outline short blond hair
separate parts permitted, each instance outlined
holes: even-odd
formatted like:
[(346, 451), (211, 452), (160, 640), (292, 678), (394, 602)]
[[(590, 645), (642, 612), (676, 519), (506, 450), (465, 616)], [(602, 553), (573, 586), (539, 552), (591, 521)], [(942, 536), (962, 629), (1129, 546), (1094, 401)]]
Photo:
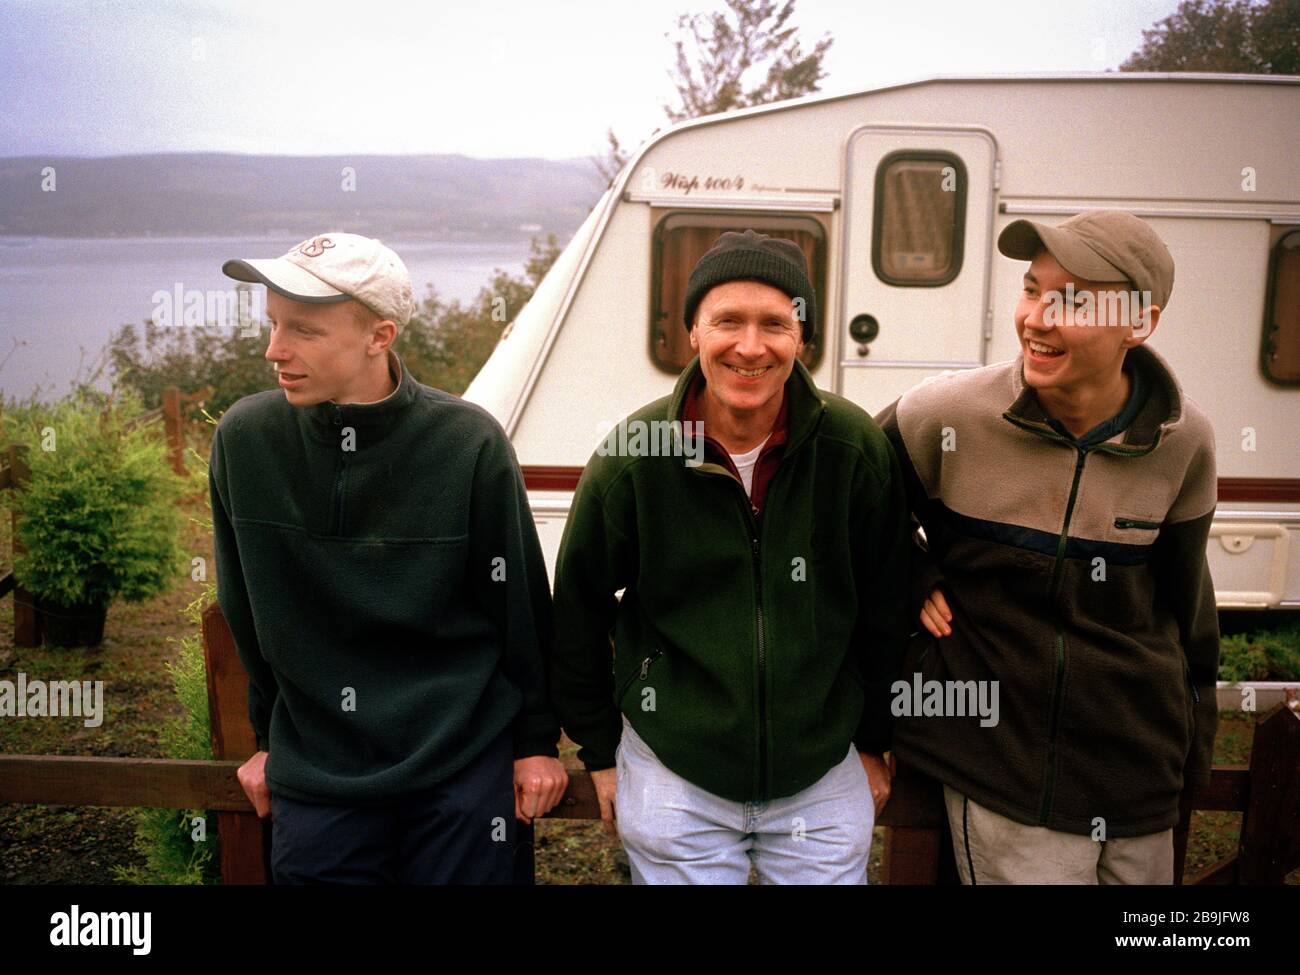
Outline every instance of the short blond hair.
[(352, 298), (349, 302), (351, 306), (355, 323), (364, 330), (376, 322), (383, 320), (381, 316), (367, 305), (358, 299)]

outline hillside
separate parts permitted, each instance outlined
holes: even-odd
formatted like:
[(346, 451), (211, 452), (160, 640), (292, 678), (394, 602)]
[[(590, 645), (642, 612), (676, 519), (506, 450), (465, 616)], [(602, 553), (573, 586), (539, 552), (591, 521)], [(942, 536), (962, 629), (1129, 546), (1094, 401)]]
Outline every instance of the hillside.
[[(590, 160), (476, 159), (459, 155), (387, 156), (261, 156), (197, 153), (84, 158), (70, 157), (15, 157), (0, 159), (0, 235), (64, 237), (286, 235), (305, 225), (373, 234), (433, 236), (443, 240), (472, 239), (495, 240), (541, 230), (566, 235), (574, 230), (599, 196), (601, 186)], [(42, 191), (42, 170), (54, 167), (55, 191)], [(344, 191), (345, 166), (354, 170), (354, 190)]]

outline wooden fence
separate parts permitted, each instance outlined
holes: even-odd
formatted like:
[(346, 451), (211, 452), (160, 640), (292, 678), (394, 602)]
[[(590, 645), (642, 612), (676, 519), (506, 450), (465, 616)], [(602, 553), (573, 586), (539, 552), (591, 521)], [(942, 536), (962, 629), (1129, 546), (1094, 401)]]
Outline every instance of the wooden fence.
[[(184, 425), (183, 408), (187, 403), (200, 402), (212, 396), (212, 390), (206, 387), (194, 393), (182, 394), (177, 386), (168, 386), (163, 393), (163, 404), (160, 408), (144, 413), (128, 422), (128, 428), (162, 419), (169, 452), (169, 462), (174, 472), (183, 476), (186, 472), (184, 464)], [(41, 641), (40, 617), (31, 594), (17, 581), (12, 569), (0, 576), (0, 599), (12, 592), (14, 600), (14, 645), (22, 647), (38, 646)], [(0, 489), (9, 488), (20, 490), (30, 477), (30, 469), (26, 461), (27, 446), (10, 444), (0, 459)], [(24, 551), (18, 532), (19, 515), (11, 509), (11, 534), (13, 555)]]
[[(236, 778), (236, 770), (255, 750), (254, 735), (246, 714), (247, 682), (228, 627), (217, 605), (203, 613), (203, 631), (214, 761), (12, 755), (0, 755), (0, 802), (97, 806), (122, 806), (212, 810), (217, 816), (224, 884), (263, 884), (269, 880), (270, 823), (255, 816)], [(1188, 881), (1200, 884), (1279, 884), (1300, 862), (1300, 714), (1280, 704), (1257, 718), (1249, 766), (1215, 766), (1208, 787), (1183, 795), (1181, 821), (1175, 832), (1175, 878), (1181, 879), (1192, 810), (1242, 812), (1239, 849)], [(883, 872), (887, 884), (928, 884), (956, 882), (940, 785), (900, 768), (889, 802), (876, 823), (887, 828)], [(589, 774), (571, 770), (566, 796), (547, 818), (596, 820), (600, 813)]]

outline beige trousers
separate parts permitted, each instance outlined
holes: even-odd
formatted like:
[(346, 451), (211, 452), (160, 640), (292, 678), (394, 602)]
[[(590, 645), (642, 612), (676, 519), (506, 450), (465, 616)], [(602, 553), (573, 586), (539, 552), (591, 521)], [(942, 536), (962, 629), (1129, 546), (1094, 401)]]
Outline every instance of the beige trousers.
[(1173, 829), (1138, 837), (1111, 839), (1101, 843), (1087, 836), (1020, 824), (980, 805), (945, 785), (944, 794), (958, 871), (962, 884), (1123, 884), (1168, 885), (1173, 883)]

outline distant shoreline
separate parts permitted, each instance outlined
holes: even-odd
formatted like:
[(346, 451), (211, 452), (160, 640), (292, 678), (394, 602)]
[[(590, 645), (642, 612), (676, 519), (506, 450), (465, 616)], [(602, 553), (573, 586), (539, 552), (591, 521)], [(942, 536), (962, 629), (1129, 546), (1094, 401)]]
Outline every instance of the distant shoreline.
[[(304, 231), (285, 230), (262, 233), (225, 234), (209, 233), (96, 235), (51, 233), (47, 234), (10, 233), (0, 230), (0, 243), (15, 241), (41, 242), (46, 241), (125, 242), (170, 241), (182, 242), (215, 241), (277, 240), (296, 237)], [(513, 234), (469, 235), (452, 236), (442, 233), (420, 233), (406, 231), (385, 235), (384, 239), (393, 242), (437, 242), (444, 243), (499, 244), (525, 242), (533, 238), (543, 238), (552, 233), (562, 240), (571, 235), (572, 230), (543, 230), (519, 231)], [(306, 228), (307, 232), (313, 232), (313, 228)]]
[(443, 240), (453, 242), (528, 241), (532, 226), (566, 236), (573, 234), (603, 192), (588, 161), (484, 160), (453, 156), (304, 157), (198, 153), (84, 158), (0, 158), (0, 237), (60, 240), (154, 240), (241, 237), (247, 239), (282, 237), (294, 243), (323, 230), (347, 231), (385, 239)]

